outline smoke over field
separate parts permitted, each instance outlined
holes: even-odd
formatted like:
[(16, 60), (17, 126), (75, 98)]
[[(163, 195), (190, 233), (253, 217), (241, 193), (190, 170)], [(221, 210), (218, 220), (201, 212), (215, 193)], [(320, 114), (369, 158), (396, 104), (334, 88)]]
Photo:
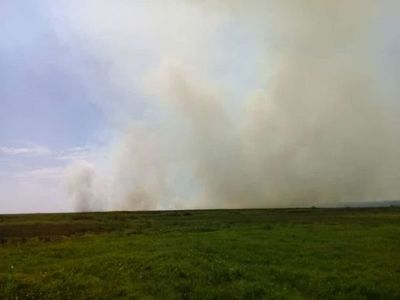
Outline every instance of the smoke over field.
[(68, 187), (77, 210), (195, 208), (234, 208), (314, 205), (366, 200), (396, 199), (400, 197), (400, 161), (397, 154), (400, 148), (399, 95), (394, 72), (382, 70), (382, 66), (393, 59), (382, 35), (388, 29), (381, 21), (398, 5), (389, 1), (356, 0), (320, 1), (315, 0), (275, 1), (172, 1), (137, 3), (126, 1), (97, 1), (66, 2), (62, 13), (55, 12), (70, 28), (70, 32), (58, 32), (65, 42), (80, 47), (102, 67), (107, 75), (98, 81), (82, 71), (82, 78), (94, 102), (105, 112), (113, 126), (113, 137), (103, 150), (103, 159), (95, 162), (78, 162), (67, 170)]

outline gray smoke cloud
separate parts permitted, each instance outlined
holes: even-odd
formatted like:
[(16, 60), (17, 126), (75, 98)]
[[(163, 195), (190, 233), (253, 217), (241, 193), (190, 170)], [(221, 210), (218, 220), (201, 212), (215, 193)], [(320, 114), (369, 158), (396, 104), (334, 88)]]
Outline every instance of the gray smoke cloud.
[(75, 207), (79, 211), (90, 211), (96, 208), (97, 205), (99, 205), (98, 192), (96, 192), (95, 179), (96, 181), (96, 173), (94, 167), (85, 161), (76, 162), (76, 163), (68, 168), (65, 173), (66, 173), (67, 183), (69, 195)]
[[(98, 103), (115, 121), (116, 138), (108, 150), (109, 164), (107, 184), (90, 166), (73, 167), (69, 173), (70, 190), (78, 210), (105, 209), (228, 208), (327, 205), (349, 201), (369, 201), (400, 198), (400, 161), (398, 157), (400, 134), (398, 91), (395, 87), (387, 94), (388, 82), (394, 82), (391, 74), (379, 71), (379, 63), (389, 56), (375, 45), (381, 32), (389, 29), (380, 26), (379, 20), (397, 4), (387, 1), (360, 0), (348, 1), (288, 0), (284, 1), (213, 1), (199, 2), (167, 1), (162, 4), (149, 3), (138, 10), (144, 20), (134, 21), (130, 13), (138, 8), (127, 2), (87, 1), (78, 15), (73, 4), (70, 11), (66, 10), (66, 20), (78, 27), (82, 36), (89, 41), (87, 51), (110, 65), (110, 85), (135, 97), (138, 90), (148, 99), (149, 113), (140, 119), (125, 115), (133, 103)], [(243, 32), (252, 40), (253, 57), (235, 57), (225, 60), (234, 50), (220, 45), (225, 24)], [(148, 45), (147, 53), (156, 53), (155, 61), (137, 72), (136, 45), (129, 38), (130, 34), (146, 38), (141, 45)], [(241, 85), (240, 68), (234, 69), (238, 59), (248, 63), (254, 76), (249, 88)], [(230, 69), (234, 70), (225, 78), (218, 68)], [(100, 25), (106, 15), (112, 21)], [(107, 191), (99, 192), (99, 186), (108, 186)], [(123, 107), (119, 112), (109, 106)]]

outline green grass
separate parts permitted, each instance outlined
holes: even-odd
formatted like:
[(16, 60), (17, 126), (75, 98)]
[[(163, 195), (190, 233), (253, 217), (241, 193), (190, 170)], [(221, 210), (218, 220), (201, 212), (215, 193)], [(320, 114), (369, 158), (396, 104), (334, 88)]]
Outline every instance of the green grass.
[(160, 212), (125, 212), (70, 214), (18, 215), (0, 216), (0, 299), (240, 299), (400, 299), (400, 208), (376, 208), (371, 209), (291, 209), (269, 210), (223, 210)]

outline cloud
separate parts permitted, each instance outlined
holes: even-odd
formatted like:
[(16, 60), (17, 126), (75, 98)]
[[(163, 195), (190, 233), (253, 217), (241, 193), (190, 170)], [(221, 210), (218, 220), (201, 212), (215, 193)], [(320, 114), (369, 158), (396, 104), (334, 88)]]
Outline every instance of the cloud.
[(97, 150), (95, 147), (91, 146), (80, 146), (78, 147), (73, 147), (65, 150), (60, 153), (56, 156), (56, 160), (70, 162), (86, 160), (90, 160), (90, 159)]
[(13, 147), (1, 146), (0, 149), (0, 154), (4, 155), (13, 156), (23, 155), (26, 156), (42, 156), (49, 155), (53, 152), (47, 147), (43, 146), (36, 145), (38, 146), (24, 147)]
[(16, 172), (17, 173), (11, 173), (11, 175), (15, 178), (23, 179), (26, 178), (36, 179), (41, 180), (39, 179), (52, 180), (62, 180), (64, 175), (64, 166), (57, 166), (53, 167), (47, 167), (34, 169), (32, 170)]

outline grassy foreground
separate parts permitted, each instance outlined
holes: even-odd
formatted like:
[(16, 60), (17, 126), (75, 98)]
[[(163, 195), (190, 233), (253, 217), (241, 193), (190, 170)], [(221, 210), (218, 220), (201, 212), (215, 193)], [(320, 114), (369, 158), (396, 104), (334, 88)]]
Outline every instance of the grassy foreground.
[(129, 212), (65, 214), (21, 215), (0, 216), (0, 299), (234, 299), (400, 299), (400, 208), (373, 208), (367, 209), (290, 209), (268, 210), (223, 210), (160, 212)]

